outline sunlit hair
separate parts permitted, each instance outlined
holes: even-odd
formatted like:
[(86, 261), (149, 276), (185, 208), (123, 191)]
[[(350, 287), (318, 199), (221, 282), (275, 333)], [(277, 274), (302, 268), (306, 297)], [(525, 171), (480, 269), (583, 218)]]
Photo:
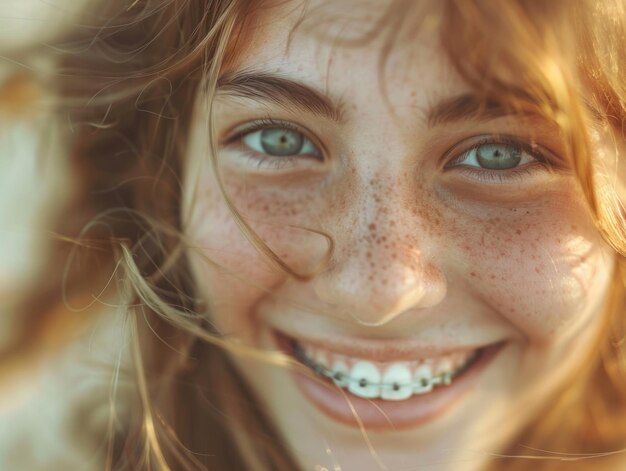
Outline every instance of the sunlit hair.
[[(297, 470), (278, 434), (232, 365), (228, 355), (248, 355), (253, 359), (291, 366), (286, 358), (258, 354), (221, 338), (209, 323), (185, 257), (187, 245), (181, 223), (181, 178), (194, 105), (200, 93), (211, 99), (221, 71), (241, 47), (261, 2), (239, 1), (143, 0), (128, 2), (106, 1), (93, 7), (80, 30), (55, 48), (59, 53), (58, 85), (65, 104), (61, 111), (72, 125), (71, 161), (80, 190), (56, 229), (60, 239), (50, 266), (63, 267), (62, 283), (42, 280), (43, 293), (24, 304), (24, 332), (4, 355), (10, 359), (36, 349), (51, 330), (62, 336), (57, 319), (60, 303), (76, 314), (75, 323), (86, 323), (100, 302), (126, 302), (133, 343), (136, 391), (141, 407), (123, 421), (122, 429), (112, 434), (106, 462), (111, 469)], [(516, 112), (536, 112), (559, 126), (569, 161), (579, 180), (600, 233), (615, 250), (616, 274), (607, 304), (604, 329), (596, 340), (595, 353), (554, 399), (505, 450), (493, 456), (492, 470), (614, 469), (598, 455), (626, 448), (626, 320), (624, 316), (624, 264), (626, 238), (621, 201), (623, 182), (615, 177), (617, 159), (624, 159), (626, 111), (626, 7), (623, 1), (500, 1), (495, 9), (493, 2), (449, 0), (438, 20), (442, 45), (457, 71), (485, 102), (494, 100)], [(373, 30), (344, 47), (359, 47), (378, 37), (385, 37), (380, 69), (385, 68), (385, 54), (392, 50), (414, 1), (394, 1)], [(271, 251), (232, 207), (234, 218), (259, 251), (292, 276), (301, 277)], [(615, 152), (602, 159), (593, 152), (593, 132), (614, 140)]]

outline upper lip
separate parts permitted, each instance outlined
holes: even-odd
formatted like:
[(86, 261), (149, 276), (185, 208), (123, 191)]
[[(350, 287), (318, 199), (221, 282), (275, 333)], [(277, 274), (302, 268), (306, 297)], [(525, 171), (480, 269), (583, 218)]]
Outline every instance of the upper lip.
[(414, 339), (377, 339), (355, 338), (338, 338), (330, 339), (311, 336), (301, 336), (297, 334), (286, 333), (281, 331), (276, 331), (277, 335), (282, 336), (336, 353), (351, 357), (378, 362), (408, 361), (418, 359), (435, 358), (457, 353), (467, 353), (499, 343), (493, 342), (478, 344), (465, 344), (447, 345), (425, 342)]

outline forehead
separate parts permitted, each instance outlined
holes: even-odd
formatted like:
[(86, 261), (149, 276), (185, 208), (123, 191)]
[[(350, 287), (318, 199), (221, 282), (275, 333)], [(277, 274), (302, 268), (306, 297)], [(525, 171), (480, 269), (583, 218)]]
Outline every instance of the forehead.
[[(370, 96), (372, 89), (392, 91), (397, 88), (411, 87), (414, 97), (422, 91), (431, 96), (466, 87), (448, 62), (439, 40), (441, 11), (440, 2), (400, 2), (357, 0), (336, 1), (318, 0), (307, 2), (283, 2), (257, 10), (254, 24), (245, 34), (244, 44), (229, 67), (229, 71), (250, 69), (288, 76), (293, 79), (315, 85), (321, 92), (342, 97), (358, 95), (359, 89), (367, 89), (366, 94)], [(356, 78), (365, 87), (354, 87)]]

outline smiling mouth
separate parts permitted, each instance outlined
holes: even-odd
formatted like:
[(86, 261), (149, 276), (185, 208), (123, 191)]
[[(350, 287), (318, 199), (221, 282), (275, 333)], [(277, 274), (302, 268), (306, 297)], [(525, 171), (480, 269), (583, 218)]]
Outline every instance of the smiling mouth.
[(452, 385), (460, 376), (478, 362), (489, 347), (462, 350), (444, 354), (410, 360), (392, 361), (384, 361), (362, 358), (335, 351), (319, 345), (278, 334), (278, 339), (284, 350), (318, 376), (330, 381), (340, 388), (359, 398), (374, 399), (385, 401), (404, 401), (416, 395), (426, 395), (441, 388)]
[(399, 401), (408, 399), (414, 395), (428, 394), (436, 388), (451, 385), (456, 378), (478, 360), (482, 349), (421, 360), (381, 363), (347, 356), (310, 346), (294, 341), (293, 351), (294, 357), (318, 375), (331, 380), (338, 386), (358, 397), (373, 399), (378, 398), (389, 401)]
[(370, 430), (386, 431), (412, 428), (423, 425), (445, 414), (474, 390), (482, 374), (495, 360), (507, 344), (504, 340), (478, 346), (451, 346), (419, 345), (404, 341), (371, 341), (360, 339), (333, 341), (297, 338), (273, 329), (275, 344), (281, 351), (290, 356), (306, 367), (308, 373), (295, 371), (291, 373), (296, 385), (305, 398), (326, 416), (342, 424), (358, 428), (365, 426)]

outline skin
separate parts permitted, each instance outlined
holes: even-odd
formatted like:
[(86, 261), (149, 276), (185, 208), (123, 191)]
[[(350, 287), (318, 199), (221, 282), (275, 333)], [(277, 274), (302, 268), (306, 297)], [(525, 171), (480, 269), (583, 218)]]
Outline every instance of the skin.
[[(185, 215), (193, 270), (214, 324), (222, 332), (260, 350), (274, 350), (269, 333), (276, 325), (341, 339), (413, 339), (416, 343), (448, 345), (508, 342), (505, 348), (479, 377), (468, 396), (433, 422), (407, 430), (367, 431), (374, 453), (360, 430), (337, 423), (320, 413), (297, 389), (288, 370), (245, 358), (235, 358), (237, 368), (268, 412), (302, 469), (394, 469), (483, 470), (489, 453), (497, 452), (552, 398), (588, 356), (603, 321), (603, 307), (613, 270), (613, 254), (596, 231), (579, 185), (567, 165), (559, 164), (552, 171), (538, 165), (507, 180), (484, 179), (475, 172), (485, 169), (444, 166), (469, 147), (468, 138), (506, 133), (522, 142), (536, 141), (556, 163), (562, 150), (557, 127), (538, 117), (505, 116), (489, 120), (466, 120), (429, 126), (422, 117), (433, 103), (470, 90), (452, 68), (438, 44), (436, 22), (427, 22), (411, 37), (401, 35), (390, 54), (380, 84), (379, 61), (383, 41), (376, 39), (366, 47), (344, 47), (327, 40), (328, 33), (347, 36), (366, 30), (382, 13), (372, 6), (369, 15), (349, 16), (364, 11), (362, 2), (341, 2), (341, 6), (311, 1), (311, 12), (330, 7), (330, 18), (343, 18), (342, 25), (309, 12), (295, 31), (303, 11), (291, 4), (262, 10), (247, 47), (230, 66), (230, 71), (253, 69), (300, 81), (341, 103), (341, 121), (297, 109), (218, 93), (214, 108), (220, 174), (229, 197), (257, 234), (297, 272), (311, 271), (322, 261), (327, 248), (325, 238), (302, 227), (327, 232), (336, 244), (329, 263), (308, 281), (298, 281), (275, 269), (242, 234), (225, 203), (208, 157), (207, 110), (202, 99), (197, 111), (185, 177)], [(277, 168), (250, 158), (243, 141), (230, 139), (240, 125), (269, 117), (296, 124), (324, 155), (324, 160), (302, 155)]]

